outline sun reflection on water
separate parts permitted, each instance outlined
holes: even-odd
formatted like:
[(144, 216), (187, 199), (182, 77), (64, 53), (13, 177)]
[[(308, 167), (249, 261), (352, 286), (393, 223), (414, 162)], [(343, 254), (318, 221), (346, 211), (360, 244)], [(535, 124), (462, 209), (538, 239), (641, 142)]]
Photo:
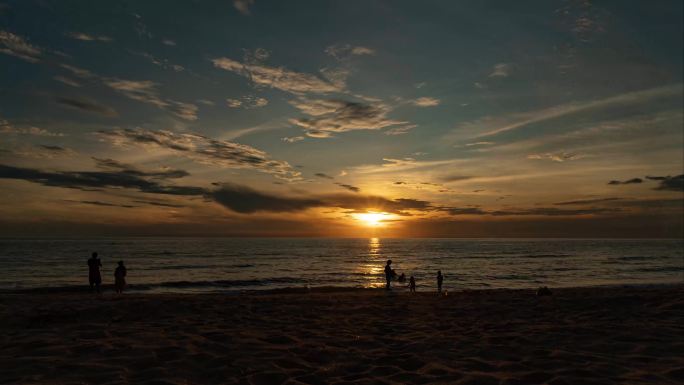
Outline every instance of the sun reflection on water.
[(363, 284), (364, 287), (381, 287), (383, 284), (381, 279), (383, 271), (383, 260), (381, 253), (381, 243), (380, 239), (376, 237), (369, 238), (367, 259), (357, 267), (357, 271), (363, 274), (364, 283)]

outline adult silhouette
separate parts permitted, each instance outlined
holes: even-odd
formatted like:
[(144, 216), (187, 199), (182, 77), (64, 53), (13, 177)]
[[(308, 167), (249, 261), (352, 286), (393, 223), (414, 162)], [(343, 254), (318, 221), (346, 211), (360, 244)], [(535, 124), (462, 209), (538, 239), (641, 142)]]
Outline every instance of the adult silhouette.
[(114, 276), (115, 278), (115, 289), (116, 293), (122, 293), (124, 288), (126, 284), (125, 278), (127, 273), (127, 270), (125, 266), (123, 261), (119, 261), (118, 266), (115, 270)]
[(393, 273), (392, 269), (391, 268), (392, 260), (390, 259), (389, 261), (388, 259), (385, 267), (384, 270), (386, 281), (386, 288), (388, 291), (391, 287), (391, 281)]
[(100, 292), (101, 279), (100, 268), (102, 265), (97, 252), (93, 252), (91, 258), (87, 262), (89, 269), (89, 281), (91, 293), (95, 287), (99, 294)]
[(439, 271), (438, 269), (437, 276), (437, 280), (438, 292), (441, 293), (442, 289), (443, 280), (443, 276), (440, 269)]

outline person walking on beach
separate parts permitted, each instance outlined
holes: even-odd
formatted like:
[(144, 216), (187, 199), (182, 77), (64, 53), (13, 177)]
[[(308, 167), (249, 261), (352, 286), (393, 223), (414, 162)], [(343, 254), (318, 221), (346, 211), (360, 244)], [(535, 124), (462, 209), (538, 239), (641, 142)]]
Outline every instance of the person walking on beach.
[(124, 265), (123, 261), (119, 261), (118, 263), (118, 267), (116, 269), (114, 274), (115, 278), (115, 287), (116, 293), (122, 293), (126, 283), (125, 279), (127, 271), (125, 266)]
[(94, 286), (99, 294), (100, 292), (101, 279), (100, 268), (102, 265), (97, 252), (93, 252), (91, 258), (87, 261), (89, 269), (89, 278), (90, 290), (92, 293)]
[(438, 293), (440, 293), (442, 292), (443, 276), (440, 269), (439, 271), (438, 269), (437, 275), (437, 279)]
[(415, 281), (414, 276), (411, 276), (409, 280), (409, 286), (410, 292), (415, 292), (416, 290), (416, 285)]
[(389, 290), (391, 289), (391, 281), (393, 273), (393, 271), (391, 268), (392, 260), (390, 259), (389, 261), (388, 259), (385, 267), (384, 270), (386, 281), (386, 289)]

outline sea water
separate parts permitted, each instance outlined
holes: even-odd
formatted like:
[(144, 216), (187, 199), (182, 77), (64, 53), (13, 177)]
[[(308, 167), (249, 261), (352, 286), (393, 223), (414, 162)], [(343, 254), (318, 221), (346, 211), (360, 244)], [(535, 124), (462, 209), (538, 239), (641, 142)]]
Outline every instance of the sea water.
[(445, 275), (444, 288), (450, 290), (494, 288), (517, 288), (658, 284), (684, 283), (684, 245), (682, 240), (534, 239), (418, 239), (241, 238), (104, 238), (94, 239), (0, 239), (0, 290), (19, 290), (37, 288), (73, 288), (88, 286), (87, 258), (95, 250), (101, 257), (103, 284), (112, 284), (117, 261), (123, 260), (128, 270), (129, 290), (151, 292), (192, 292), (250, 290), (308, 286), (379, 287), (384, 286), (384, 265), (391, 258), (396, 272), (414, 276), (419, 290), (435, 290), (437, 269)]

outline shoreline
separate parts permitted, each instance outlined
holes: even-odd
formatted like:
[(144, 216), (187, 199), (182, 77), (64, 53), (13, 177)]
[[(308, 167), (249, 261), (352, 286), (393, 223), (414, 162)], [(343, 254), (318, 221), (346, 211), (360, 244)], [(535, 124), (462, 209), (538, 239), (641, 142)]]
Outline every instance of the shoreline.
[[(156, 284), (129, 284), (122, 295), (221, 295), (282, 294), (293, 294), (329, 292), (337, 292), (341, 293), (365, 291), (373, 292), (378, 291), (386, 292), (385, 287), (326, 286), (294, 286), (278, 288), (251, 289), (229, 288), (218, 288), (214, 290), (194, 290), (162, 291), (157, 288), (148, 288)], [(0, 289), (0, 295), (22, 295), (39, 294), (43, 295), (56, 294), (93, 294), (87, 285), (70, 285), (68, 286), (41, 287), (14, 289)], [(553, 290), (598, 289), (615, 289), (668, 288), (684, 287), (684, 277), (682, 282), (652, 283), (638, 283), (604, 284), (573, 286), (547, 286)], [(451, 293), (490, 291), (535, 291), (539, 286), (530, 285), (529, 287), (504, 287), (482, 288), (451, 288)], [(103, 295), (114, 291), (114, 284), (105, 284), (100, 286)], [(401, 293), (409, 291), (405, 284), (392, 290), (396, 293)], [(436, 293), (435, 289), (425, 289), (416, 291), (420, 293)]]
[(496, 289), (449, 292), (447, 297), (426, 291), (415, 293), (377, 289), (314, 288), (310, 291), (257, 291), (242, 295), (218, 293), (159, 293), (90, 295), (80, 293), (0, 294), (0, 382), (30, 384), (305, 384), (480, 384), (505, 385), (528, 384), (682, 384), (684, 373), (684, 285), (631, 288), (552, 288), (552, 296), (537, 297), (533, 289)]

